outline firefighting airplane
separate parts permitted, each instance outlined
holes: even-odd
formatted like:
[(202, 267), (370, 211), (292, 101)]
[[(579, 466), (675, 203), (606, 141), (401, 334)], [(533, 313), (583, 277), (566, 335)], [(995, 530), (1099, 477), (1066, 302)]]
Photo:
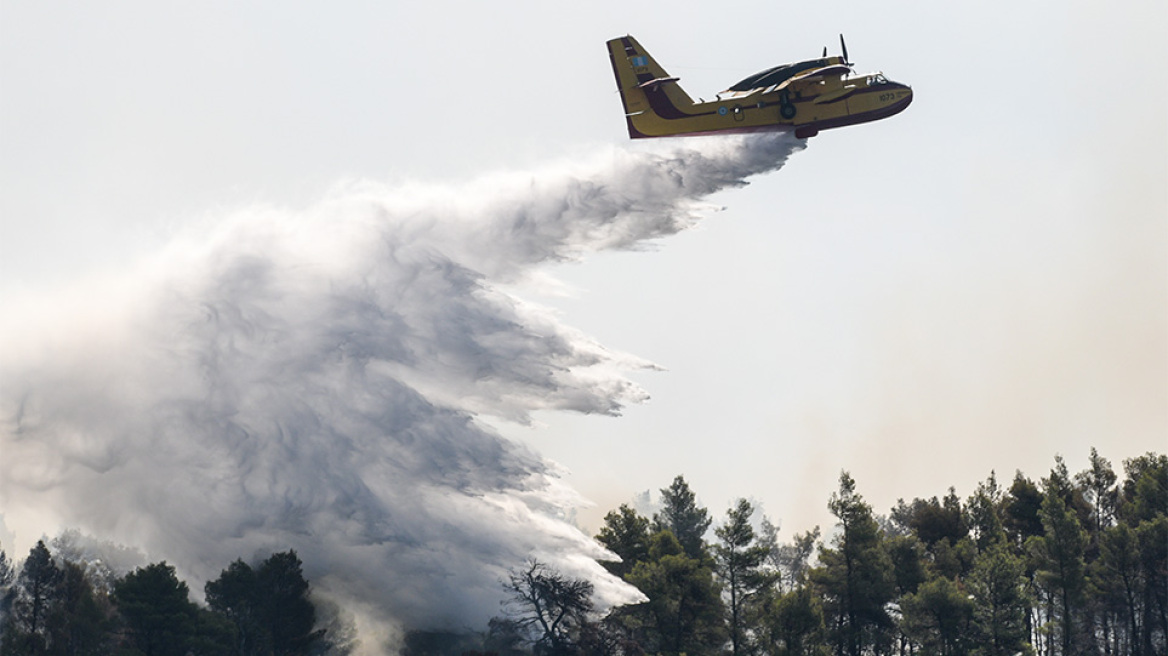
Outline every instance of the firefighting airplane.
[(773, 67), (745, 78), (717, 95), (714, 101), (694, 102), (678, 83), (679, 78), (670, 76), (632, 36), (611, 39), (607, 45), (625, 110), (630, 138), (686, 136), (714, 133), (793, 130), (797, 138), (810, 138), (822, 130), (883, 119), (903, 111), (913, 100), (910, 86), (888, 80), (880, 73), (855, 76), (847, 57), (846, 43), (840, 35), (842, 56), (828, 56), (826, 47), (821, 58)]

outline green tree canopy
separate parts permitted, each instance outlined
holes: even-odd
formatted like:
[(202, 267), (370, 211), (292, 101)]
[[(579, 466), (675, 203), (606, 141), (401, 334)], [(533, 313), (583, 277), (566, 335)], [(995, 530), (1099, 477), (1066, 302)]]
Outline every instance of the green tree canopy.
[(812, 557), (821, 535), (819, 527), (815, 526), (811, 531), (794, 535), (791, 543), (779, 545), (771, 557), (773, 563), (780, 573), (783, 589), (788, 592), (797, 589), (806, 585)]
[(1144, 581), (1144, 624), (1142, 632), (1143, 650), (1146, 654), (1155, 653), (1157, 646), (1164, 647), (1168, 641), (1168, 515), (1160, 514), (1153, 519), (1142, 521), (1136, 530)]
[(1143, 521), (1153, 520), (1160, 515), (1168, 514), (1168, 456), (1149, 453), (1145, 455), (1123, 461), (1126, 476), (1122, 486), (1120, 514), (1133, 528)]
[(210, 608), (226, 617), (235, 626), (235, 648), (241, 656), (252, 656), (266, 653), (270, 648), (270, 637), (263, 626), (262, 613), (260, 609), (260, 593), (255, 571), (247, 564), (241, 560), (236, 560), (223, 571), (218, 579), (206, 583), (204, 590), (207, 603)]
[(316, 616), (314, 606), (309, 598), (309, 585), (303, 576), (301, 561), (294, 550), (270, 555), (255, 569), (238, 559), (220, 574), (219, 578), (206, 584), (205, 592), (209, 608), (225, 615), (235, 627), (236, 647), (242, 656), (273, 654), (277, 656), (297, 656), (309, 653), (323, 636), (323, 631), (314, 631)]
[(1066, 506), (1065, 500), (1066, 494), (1056, 484), (1048, 487), (1040, 512), (1044, 527), (1044, 536), (1031, 538), (1027, 544), (1037, 566), (1038, 579), (1058, 600), (1058, 617), (1063, 653), (1070, 654), (1075, 638), (1075, 619), (1079, 612), (1086, 583), (1084, 556), (1086, 536), (1074, 511)]
[(198, 629), (197, 608), (190, 600), (186, 583), (179, 580), (173, 567), (164, 561), (136, 569), (115, 583), (114, 596), (119, 612), (125, 623), (129, 642), (145, 656), (186, 656)]
[(1005, 514), (1004, 523), (1008, 533), (1017, 545), (1023, 544), (1028, 538), (1043, 535), (1043, 528), (1040, 511), (1043, 500), (1043, 494), (1036, 484), (1018, 471), (1007, 494), (1004, 504)]
[(276, 656), (298, 656), (309, 653), (314, 644), (323, 636), (323, 631), (314, 631), (315, 609), (309, 598), (309, 584), (303, 575), (301, 561), (294, 550), (272, 554), (261, 563), (257, 572), (257, 583), (260, 593), (260, 606), (261, 616), (271, 636), (272, 649)]
[(683, 476), (678, 475), (670, 486), (661, 490), (662, 498), (662, 506), (660, 511), (653, 516), (653, 532), (668, 530), (675, 536), (688, 556), (702, 560), (708, 558), (705, 540), (705, 535), (712, 521), (706, 509), (697, 504), (696, 497)]
[(921, 585), (917, 592), (904, 596), (901, 603), (906, 633), (917, 641), (924, 649), (924, 653), (940, 656), (955, 656), (959, 654), (966, 654), (973, 641), (971, 622), (973, 613), (973, 604), (960, 584), (942, 576), (936, 576)]
[(823, 641), (825, 632), (823, 611), (820, 602), (809, 586), (804, 586), (786, 593), (772, 600), (767, 612), (767, 626), (769, 630), (769, 652), (778, 656), (814, 656), (826, 653), (826, 645)]
[(632, 570), (636, 563), (646, 560), (649, 556), (650, 523), (648, 519), (640, 515), (627, 504), (623, 504), (615, 511), (610, 511), (604, 518), (604, 524), (595, 538), (604, 546), (621, 558), (620, 562), (605, 561), (601, 564), (612, 573), (622, 578)]
[(47, 619), (47, 623), (51, 653), (74, 656), (95, 655), (109, 653), (112, 642), (109, 633), (112, 624), (109, 608), (99, 600), (84, 568), (75, 562), (63, 562), (55, 607)]
[(967, 587), (974, 603), (973, 618), (976, 629), (976, 641), (979, 646), (977, 653), (986, 656), (1010, 656), (1025, 651), (1027, 635), (1026, 614), (1029, 607), (1029, 600), (1025, 592), (1024, 565), (1021, 559), (1013, 555), (1004, 542), (995, 542), (987, 549), (981, 552), (967, 581)]
[(710, 566), (703, 560), (689, 556), (671, 531), (660, 531), (651, 537), (649, 559), (636, 564), (627, 579), (649, 598), (637, 608), (644, 627), (644, 647), (651, 653), (697, 656), (717, 653), (726, 638), (722, 624), (723, 603)]
[(1006, 533), (1002, 517), (1004, 510), (1004, 494), (997, 482), (996, 475), (992, 472), (987, 480), (980, 483), (966, 503), (966, 521), (978, 550), (985, 550), (995, 543), (1006, 540)]
[(886, 548), (892, 567), (893, 578), (897, 592), (901, 595), (915, 593), (921, 584), (928, 579), (926, 567), (927, 559), (924, 544), (914, 535), (896, 536), (886, 541)]
[(909, 520), (909, 526), (919, 538), (930, 548), (939, 540), (948, 539), (951, 544), (955, 544), (967, 534), (968, 530), (961, 504), (952, 487), (941, 502), (935, 497), (928, 500), (915, 499), (912, 505), (912, 514)]
[(728, 511), (726, 522), (714, 530), (718, 540), (714, 547), (714, 555), (718, 574), (724, 584), (728, 601), (728, 622), (731, 644), (731, 653), (735, 656), (747, 652), (751, 634), (747, 629), (748, 624), (752, 624), (761, 609), (759, 599), (769, 592), (778, 579), (777, 573), (764, 567), (769, 551), (767, 546), (757, 543), (751, 521), (754, 508), (747, 499), (739, 499), (735, 506)]
[(812, 579), (822, 591), (827, 624), (837, 653), (847, 656), (859, 656), (890, 641), (889, 632), (894, 624), (885, 607), (895, 595), (891, 562), (884, 548), (881, 532), (869, 506), (857, 492), (855, 482), (847, 472), (841, 472), (839, 492), (833, 493), (828, 507), (837, 518), (839, 529), (832, 542), (834, 548), (823, 547), (820, 552), (820, 566), (812, 574)]
[(11, 612), (4, 638), (5, 649), (8, 653), (35, 654), (45, 653), (50, 644), (48, 619), (57, 609), (59, 602), (61, 572), (43, 541), (38, 541), (24, 562), (16, 581), (11, 604)]
[(1097, 450), (1092, 446), (1090, 453), (1088, 469), (1076, 475), (1075, 480), (1083, 491), (1083, 495), (1091, 507), (1090, 528), (1093, 542), (1097, 542), (1103, 531), (1113, 523), (1119, 500), (1119, 493), (1116, 487), (1117, 477), (1109, 461), (1099, 455)]

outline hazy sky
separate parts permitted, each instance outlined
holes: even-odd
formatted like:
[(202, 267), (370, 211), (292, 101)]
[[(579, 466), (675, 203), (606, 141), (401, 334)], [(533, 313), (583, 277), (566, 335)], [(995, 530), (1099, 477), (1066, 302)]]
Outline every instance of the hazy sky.
[(825, 504), (845, 468), (880, 513), (901, 497), (941, 495), (952, 484), (963, 497), (987, 474), (1044, 476), (1059, 452), (1077, 472), (1092, 445), (1113, 462), (1168, 446), (1168, 59), (1168, 6), (1158, 0), (1120, 2), (841, 2), (830, 5), (591, 2), (264, 3), (28, 2), (0, 3), (0, 303), (3, 327), (21, 324), (20, 307), (62, 299), (55, 290), (122, 270), (167, 243), (173, 234), (257, 201), (299, 210), (346, 181), (461, 183), (500, 171), (532, 171), (629, 145), (603, 41), (631, 32), (692, 95), (708, 97), (758, 69), (836, 49), (842, 31), (859, 72), (877, 70), (914, 88), (913, 106), (887, 121), (824, 132), (780, 169), (713, 197), (718, 207), (695, 229), (661, 240), (649, 251), (601, 254), (545, 270), (572, 287), (567, 297), (528, 288), (520, 296), (558, 308), (560, 319), (614, 350), (645, 358), (665, 369), (632, 374), (653, 398), (616, 418), (541, 410), (537, 428), (491, 423), (567, 469), (566, 482), (598, 505), (579, 516), (593, 532), (604, 512), (682, 473), (719, 518), (736, 496), (754, 497), (783, 528), (781, 538), (829, 521)]

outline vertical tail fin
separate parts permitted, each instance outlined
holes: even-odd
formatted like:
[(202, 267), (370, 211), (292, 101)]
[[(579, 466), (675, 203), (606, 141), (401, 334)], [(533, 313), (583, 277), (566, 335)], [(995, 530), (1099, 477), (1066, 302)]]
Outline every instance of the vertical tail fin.
[(678, 78), (670, 76), (632, 36), (626, 36), (613, 39), (607, 42), (610, 57), (626, 115), (630, 137), (635, 138), (658, 136), (669, 133), (667, 122), (689, 116), (688, 110), (695, 104), (690, 96), (677, 84)]

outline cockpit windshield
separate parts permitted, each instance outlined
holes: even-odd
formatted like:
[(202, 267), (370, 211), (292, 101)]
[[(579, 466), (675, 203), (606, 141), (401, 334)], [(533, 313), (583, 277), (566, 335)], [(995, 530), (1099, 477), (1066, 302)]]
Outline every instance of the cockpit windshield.
[(882, 73), (878, 73), (873, 75), (868, 76), (867, 84), (870, 86), (874, 85), (878, 85), (887, 84), (888, 81)]

